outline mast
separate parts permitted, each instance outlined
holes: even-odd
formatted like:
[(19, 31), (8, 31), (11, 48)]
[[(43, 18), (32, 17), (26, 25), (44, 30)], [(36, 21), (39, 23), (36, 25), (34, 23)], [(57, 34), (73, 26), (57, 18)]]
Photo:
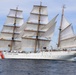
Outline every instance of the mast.
[(17, 13), (18, 7), (16, 7), (16, 11), (15, 16), (14, 25), (12, 37), (10, 48), (10, 52), (12, 50), (12, 46), (14, 41), (15, 31), (16, 27), (16, 23)]
[[(36, 54), (36, 51), (38, 39), (39, 32), (40, 22), (41, 10), (42, 1), (41, 3), (40, 1), (39, 13), (38, 21), (38, 25), (36, 35), (35, 46), (34, 54), (35, 52)], [(38, 46), (39, 46), (39, 45), (38, 44)]]
[(21, 29), (23, 30), (21, 31), (20, 36), (22, 36), (22, 50), (26, 50), (25, 51), (28, 52), (27, 50), (29, 50), (29, 52), (32, 52), (36, 53), (38, 51), (47, 49), (48, 45), (49, 46), (51, 40), (51, 36), (52, 37), (54, 32), (55, 26), (56, 23), (55, 23), (57, 16), (57, 14), (49, 23), (48, 21), (48, 17), (47, 6), (45, 6), (41, 5), (41, 3), (38, 5), (34, 5), (29, 17), (27, 21), (23, 26)]
[(64, 12), (65, 5), (63, 5), (62, 10), (61, 21), (60, 25), (59, 32), (58, 44), (57, 46), (59, 47), (60, 46), (60, 42), (61, 30), (63, 20)]

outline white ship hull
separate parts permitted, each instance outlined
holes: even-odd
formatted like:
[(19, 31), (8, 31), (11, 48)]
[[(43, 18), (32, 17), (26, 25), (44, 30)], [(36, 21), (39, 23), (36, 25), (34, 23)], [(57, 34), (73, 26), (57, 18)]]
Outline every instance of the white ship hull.
[(74, 57), (76, 57), (76, 51), (52, 51), (50, 52), (46, 52), (32, 53), (21, 53), (7, 52), (2, 52), (2, 54), (1, 58), (4, 59), (44, 59), (57, 60), (68, 60)]

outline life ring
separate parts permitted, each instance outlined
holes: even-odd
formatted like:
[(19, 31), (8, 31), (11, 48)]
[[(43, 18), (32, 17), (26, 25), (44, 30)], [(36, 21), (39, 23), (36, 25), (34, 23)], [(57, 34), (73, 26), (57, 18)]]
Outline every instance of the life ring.
[(0, 56), (3, 60), (4, 58), (4, 56), (1, 50), (0, 52)]

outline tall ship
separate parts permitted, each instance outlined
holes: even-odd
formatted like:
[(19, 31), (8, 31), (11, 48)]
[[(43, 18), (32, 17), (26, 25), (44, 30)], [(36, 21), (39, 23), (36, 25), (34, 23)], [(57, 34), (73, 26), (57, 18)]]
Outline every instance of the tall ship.
[(71, 49), (76, 48), (76, 39), (73, 31), (72, 26), (66, 19), (64, 15), (64, 6), (63, 6), (61, 19), (61, 23), (59, 29), (59, 33), (58, 37), (59, 35), (58, 42), (58, 48), (54, 50), (53, 49), (49, 50), (48, 51), (50, 43), (53, 40), (51, 40), (53, 36), (56, 26), (56, 19), (58, 15), (55, 16), (49, 23), (48, 18), (47, 6), (43, 6), (41, 1), (40, 4), (41, 5), (34, 5), (32, 10), (30, 14), (30, 16), (27, 21), (27, 22), (24, 23), (24, 20), (22, 14), (22, 10), (19, 10), (18, 7), (15, 9), (11, 9), (9, 15), (8, 13), (7, 19), (3, 26), (3, 28), (0, 34), (0, 58), (3, 59), (42, 59), (59, 60), (69, 60), (75, 57), (76, 57), (76, 51)]

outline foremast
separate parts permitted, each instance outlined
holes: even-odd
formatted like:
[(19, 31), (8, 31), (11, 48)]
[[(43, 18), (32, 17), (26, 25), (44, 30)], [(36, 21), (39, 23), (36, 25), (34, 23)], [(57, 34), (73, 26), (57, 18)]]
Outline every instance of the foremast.
[(23, 18), (22, 12), (24, 11), (18, 9), (18, 7), (15, 9), (10, 9), (10, 11), (5, 22), (3, 26), (3, 28), (0, 35), (0, 49), (3, 50), (20, 50), (21, 46), (21, 37), (19, 37), (20, 31), (21, 30), (19, 30), (24, 21)]
[(14, 17), (14, 22), (13, 26), (14, 24), (13, 31), (12, 38), (10, 46), (10, 52), (12, 50), (13, 42), (14, 44), (15, 35), (16, 23), (17, 15), (18, 7), (16, 7), (15, 18)]

